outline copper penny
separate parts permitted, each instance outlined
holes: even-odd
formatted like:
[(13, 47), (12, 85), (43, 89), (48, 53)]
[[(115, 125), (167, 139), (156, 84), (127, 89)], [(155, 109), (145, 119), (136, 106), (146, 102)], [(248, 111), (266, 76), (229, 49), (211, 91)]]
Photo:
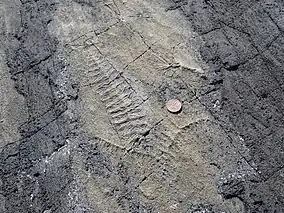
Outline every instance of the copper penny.
[(179, 100), (175, 99), (170, 99), (172, 100), (168, 100), (166, 103), (166, 106), (168, 110), (169, 111), (173, 113), (176, 113), (180, 111), (182, 107), (182, 104)]

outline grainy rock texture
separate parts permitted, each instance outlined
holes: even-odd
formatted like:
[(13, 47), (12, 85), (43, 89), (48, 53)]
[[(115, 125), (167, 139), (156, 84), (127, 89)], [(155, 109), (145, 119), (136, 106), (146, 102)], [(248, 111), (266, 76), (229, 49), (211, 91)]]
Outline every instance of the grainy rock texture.
[[(1, 0), (0, 5), (0, 95), (0, 213), (175, 213), (284, 213), (284, 208), (284, 29), (284, 2), (280, 0), (158, 0)], [(182, 103), (182, 112), (172, 115), (164, 106), (168, 99), (179, 99)]]

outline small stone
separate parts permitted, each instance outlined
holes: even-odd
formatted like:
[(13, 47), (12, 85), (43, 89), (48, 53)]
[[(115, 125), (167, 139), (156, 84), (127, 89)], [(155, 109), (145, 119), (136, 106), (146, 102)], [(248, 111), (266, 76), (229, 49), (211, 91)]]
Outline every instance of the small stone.
[(180, 111), (182, 107), (182, 104), (179, 100), (175, 99), (170, 99), (172, 100), (168, 100), (166, 104), (166, 106), (168, 110), (169, 111), (173, 113), (176, 113)]

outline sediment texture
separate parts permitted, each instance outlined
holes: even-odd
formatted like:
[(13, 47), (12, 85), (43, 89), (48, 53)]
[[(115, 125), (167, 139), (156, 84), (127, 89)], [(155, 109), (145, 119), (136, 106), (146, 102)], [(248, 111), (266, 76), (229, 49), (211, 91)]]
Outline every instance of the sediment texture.
[[(1, 73), (0, 90), (2, 99), (0, 111), (0, 213), (22, 213), (26, 212), (43, 213), (144, 212), (233, 213), (284, 212), (284, 143), (283, 132), (284, 83), (283, 56), (284, 4), (281, 0), (249, 1), (197, 0), (131, 0), (5, 0), (0, 3), (0, 69)], [(182, 112), (172, 115), (164, 108), (167, 99), (179, 99), (183, 104)]]

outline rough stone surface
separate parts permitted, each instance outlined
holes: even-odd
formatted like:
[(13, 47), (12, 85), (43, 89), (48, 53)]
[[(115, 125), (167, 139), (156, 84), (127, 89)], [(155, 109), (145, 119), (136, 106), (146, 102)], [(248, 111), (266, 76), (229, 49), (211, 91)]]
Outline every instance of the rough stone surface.
[[(284, 4), (283, 0), (231, 0), (69, 0), (1, 0), (0, 5), (0, 166), (0, 213), (125, 213), (170, 213), (284, 213), (284, 206)], [(182, 111), (176, 115), (168, 112), (165, 104), (170, 98), (182, 101)]]

